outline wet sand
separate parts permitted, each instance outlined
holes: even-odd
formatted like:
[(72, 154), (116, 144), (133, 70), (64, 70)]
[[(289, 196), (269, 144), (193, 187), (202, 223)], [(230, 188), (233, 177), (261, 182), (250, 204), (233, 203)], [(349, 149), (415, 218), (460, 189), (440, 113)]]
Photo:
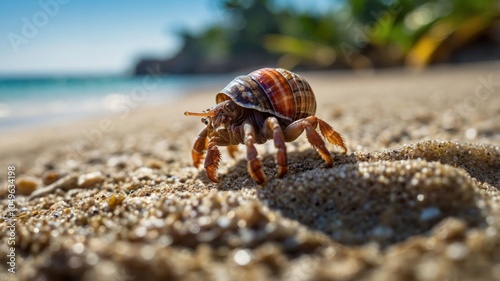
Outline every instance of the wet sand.
[[(220, 184), (210, 183), (203, 170), (192, 167), (190, 150), (194, 138), (203, 125), (197, 117), (184, 117), (183, 111), (201, 111), (213, 105), (218, 88), (205, 89), (172, 103), (145, 108), (138, 103), (137, 107), (111, 115), (70, 124), (3, 132), (0, 137), (1, 189), (0, 211), (3, 217), (8, 215), (6, 166), (15, 164), (17, 191), (16, 202), (19, 215), (16, 226), (16, 274), (3, 274), (9, 280), (500, 280), (500, 62), (471, 65), (436, 67), (420, 73), (403, 70), (355, 73), (300, 73), (312, 84), (318, 103), (317, 114), (344, 136), (349, 152), (344, 154), (334, 146), (327, 146), (334, 157), (334, 167), (329, 169), (304, 136), (287, 145), (289, 172), (283, 179), (276, 178), (275, 149), (271, 141), (257, 148), (269, 182), (264, 186), (256, 185), (247, 173), (244, 146), (234, 161), (223, 146), (219, 172)], [(9, 253), (8, 236), (4, 234), (0, 240), (0, 252)], [(4, 253), (0, 257), (2, 273), (8, 271), (8, 257)], [(4, 218), (0, 220), (0, 232), (8, 234), (8, 222)]]

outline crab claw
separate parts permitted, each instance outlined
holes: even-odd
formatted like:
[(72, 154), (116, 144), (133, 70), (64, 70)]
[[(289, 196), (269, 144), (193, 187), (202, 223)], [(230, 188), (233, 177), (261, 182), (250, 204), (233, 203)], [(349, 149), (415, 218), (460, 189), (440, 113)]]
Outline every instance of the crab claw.
[(205, 159), (204, 166), (206, 170), (207, 177), (214, 183), (218, 183), (219, 181), (217, 178), (217, 171), (219, 162), (221, 158), (221, 154), (217, 146), (213, 145), (209, 145), (208, 151)]
[(207, 128), (203, 128), (198, 134), (198, 135), (195, 140), (194, 144), (192, 148), (192, 156), (193, 164), (196, 168), (200, 165), (203, 158), (203, 151), (208, 147), (207, 134)]

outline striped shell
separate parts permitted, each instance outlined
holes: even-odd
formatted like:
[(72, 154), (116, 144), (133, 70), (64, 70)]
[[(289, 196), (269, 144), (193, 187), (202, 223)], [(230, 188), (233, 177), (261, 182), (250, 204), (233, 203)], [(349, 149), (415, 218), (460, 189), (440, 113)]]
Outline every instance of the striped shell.
[(219, 103), (230, 99), (240, 106), (246, 108), (254, 109), (262, 112), (266, 112), (287, 120), (292, 121), (316, 114), (316, 102), (314, 94), (308, 82), (296, 74), (284, 69), (278, 68), (264, 68), (256, 70), (247, 75), (238, 76), (225, 87), (216, 97), (216, 102)]

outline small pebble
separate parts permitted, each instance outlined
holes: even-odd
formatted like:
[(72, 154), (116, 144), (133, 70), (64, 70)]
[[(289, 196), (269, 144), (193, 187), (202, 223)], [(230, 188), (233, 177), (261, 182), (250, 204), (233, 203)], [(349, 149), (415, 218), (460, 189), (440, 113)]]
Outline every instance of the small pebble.
[(109, 158), (106, 164), (109, 166), (114, 167), (121, 168), (125, 168), (127, 165), (127, 157), (123, 155), (121, 156), (114, 156)]
[(104, 177), (100, 171), (95, 171), (97, 172), (87, 173), (89, 174), (80, 175), (78, 178), (78, 187), (83, 188), (90, 188), (100, 183), (104, 180)]
[(449, 218), (444, 220), (434, 227), (433, 232), (438, 239), (443, 240), (448, 240), (459, 239), (463, 237), (467, 228), (466, 222), (460, 219), (454, 218)]
[(440, 216), (441, 212), (439, 208), (433, 207), (428, 207), (430, 208), (426, 208), (421, 212), (420, 217), (421, 220), (426, 221), (434, 219)]
[(474, 139), (475, 137), (476, 139), (477, 134), (477, 130), (474, 128), (468, 128), (465, 132), (465, 137), (470, 140)]
[(468, 250), (467, 246), (463, 243), (459, 242), (457, 242), (450, 244), (447, 248), (446, 253), (449, 258), (455, 260), (461, 260), (465, 258), (468, 254)]
[(16, 180), (16, 189), (17, 193), (23, 195), (27, 196), (31, 194), (39, 185), (38, 181), (36, 178), (30, 177), (21, 177)]
[(125, 198), (125, 195), (124, 197), (121, 193), (119, 194), (115, 194), (110, 196), (107, 200), (108, 206), (109, 206), (111, 210), (113, 210), (115, 209), (117, 205), (121, 204)]
[(146, 180), (155, 178), (154, 177), (154, 173), (153, 169), (146, 167), (141, 167), (135, 171), (135, 176), (140, 180), (146, 179)]
[(61, 178), (61, 174), (57, 171), (51, 170), (50, 171), (46, 171), (42, 176), (42, 181), (44, 185), (49, 185), (55, 182)]
[(241, 266), (244, 266), (250, 263), (251, 259), (251, 254), (249, 250), (239, 250), (235, 253), (234, 258), (235, 263)]
[(147, 167), (153, 169), (162, 169), (165, 165), (165, 163), (163, 161), (155, 159), (148, 159), (145, 164), (146, 166)]
[(391, 227), (383, 226), (377, 226), (377, 227), (373, 229), (372, 234), (377, 237), (382, 238), (388, 238), (392, 236), (394, 232), (392, 228)]

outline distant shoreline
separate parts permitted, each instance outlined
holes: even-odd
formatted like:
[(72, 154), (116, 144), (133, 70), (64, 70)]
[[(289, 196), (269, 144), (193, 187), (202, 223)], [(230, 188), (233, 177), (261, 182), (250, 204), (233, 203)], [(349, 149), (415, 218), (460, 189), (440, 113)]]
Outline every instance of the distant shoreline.
[(14, 128), (30, 128), (61, 123), (77, 122), (83, 119), (95, 116), (104, 116), (112, 114), (119, 114), (129, 108), (141, 107), (161, 103), (167, 103), (186, 95), (199, 89), (216, 85), (221, 85), (230, 78), (223, 76), (193, 77), (187, 76), (137, 77), (123, 77), (110, 79), (99, 77), (94, 78), (82, 77), (74, 77), (66, 79), (58, 77), (50, 78), (28, 78), (0, 79), (0, 132)]

